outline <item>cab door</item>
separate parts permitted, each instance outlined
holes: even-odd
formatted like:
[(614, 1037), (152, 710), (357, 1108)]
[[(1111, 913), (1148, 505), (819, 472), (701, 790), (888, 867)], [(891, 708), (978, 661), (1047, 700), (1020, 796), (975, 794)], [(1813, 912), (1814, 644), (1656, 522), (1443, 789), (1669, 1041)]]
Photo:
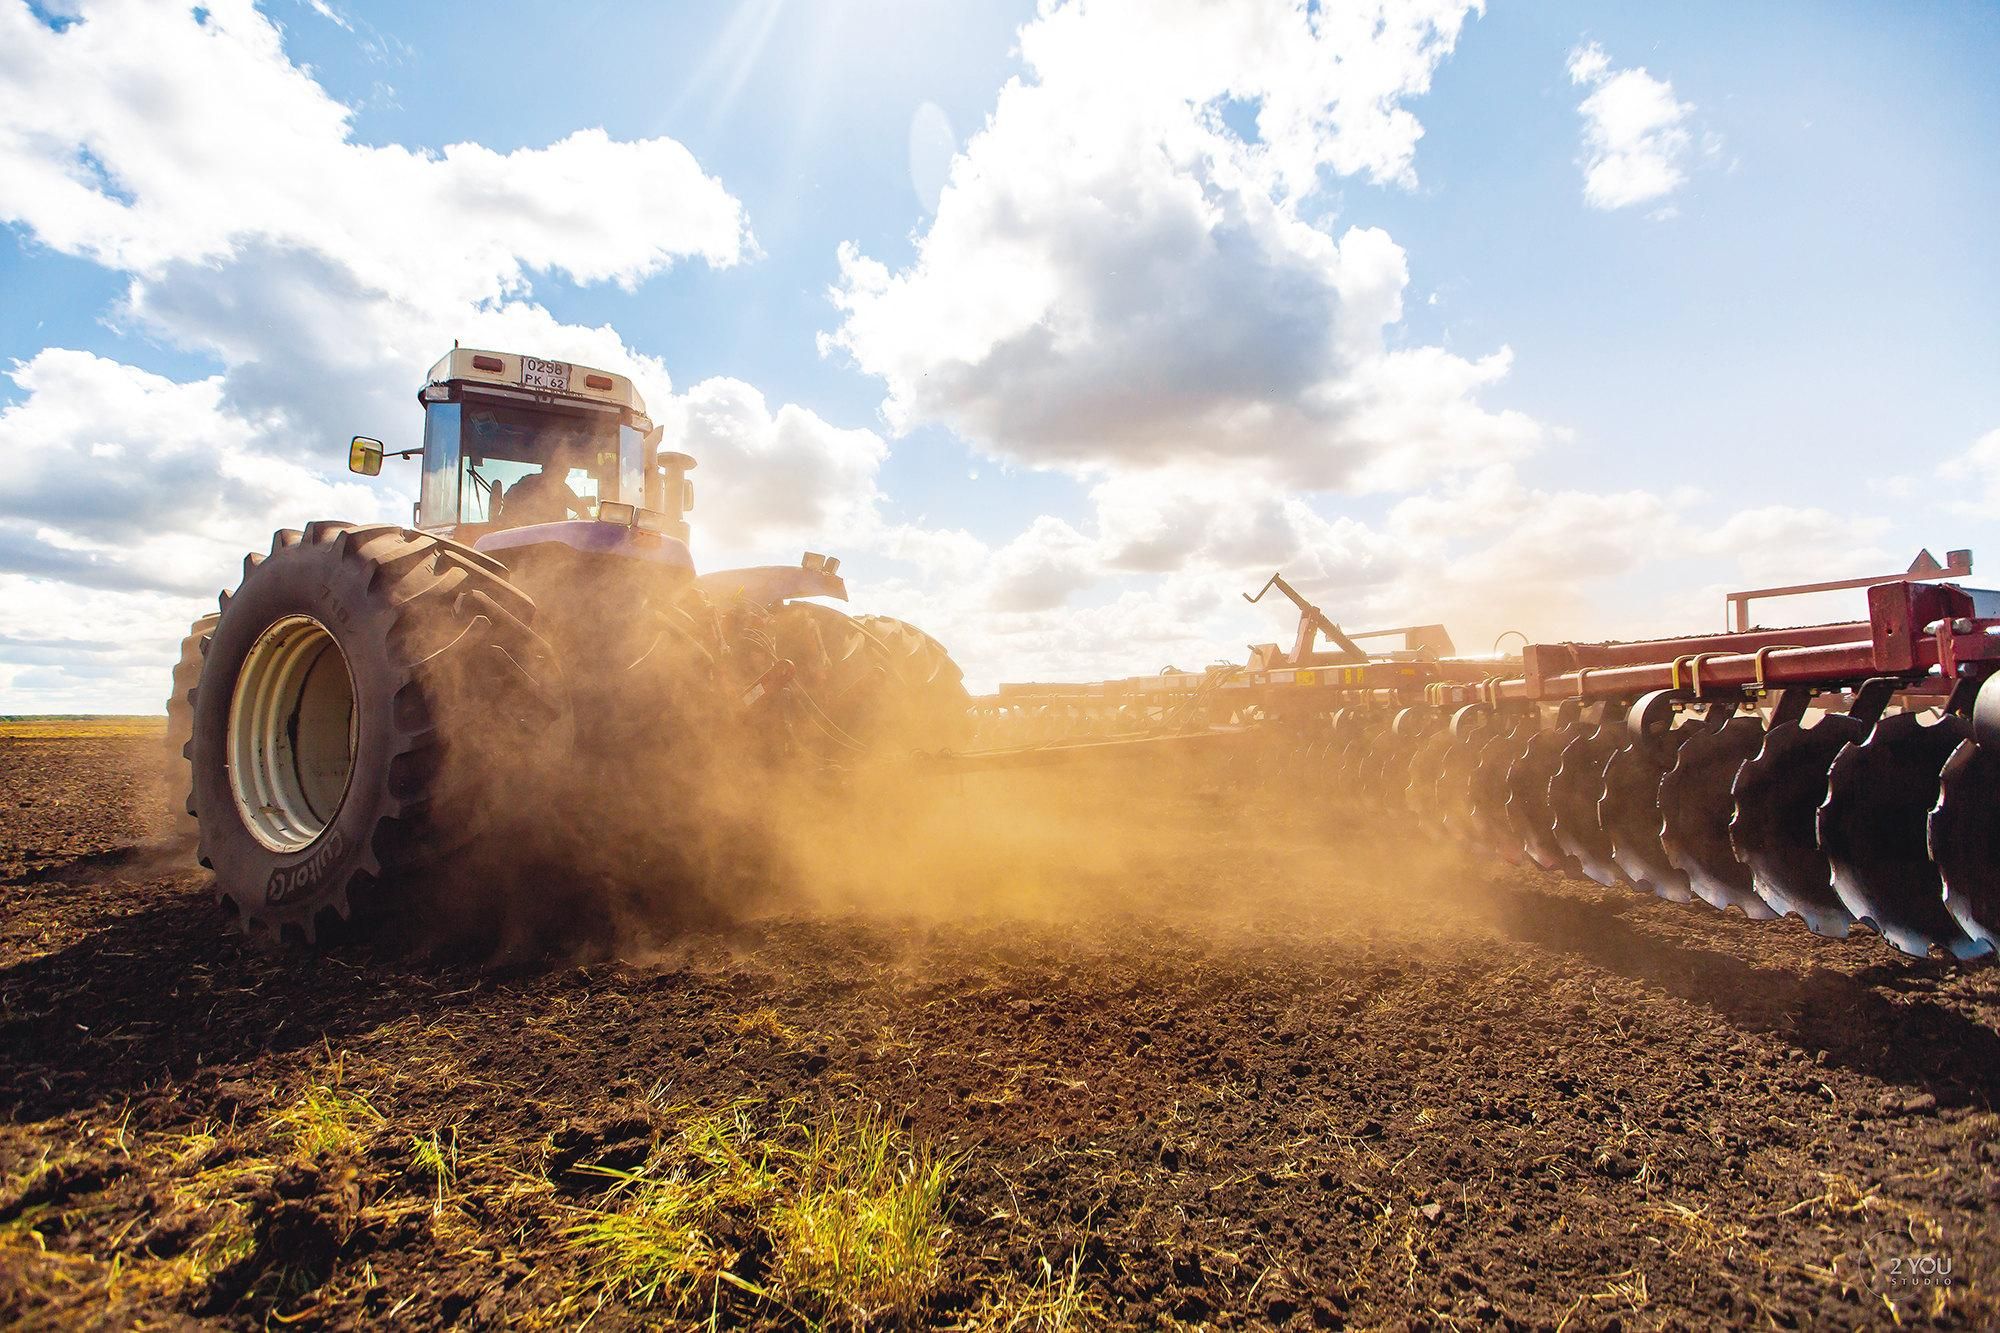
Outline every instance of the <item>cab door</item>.
[(426, 404), (422, 481), (416, 525), (425, 530), (450, 529), (460, 521), (460, 452), (461, 406), (453, 401)]

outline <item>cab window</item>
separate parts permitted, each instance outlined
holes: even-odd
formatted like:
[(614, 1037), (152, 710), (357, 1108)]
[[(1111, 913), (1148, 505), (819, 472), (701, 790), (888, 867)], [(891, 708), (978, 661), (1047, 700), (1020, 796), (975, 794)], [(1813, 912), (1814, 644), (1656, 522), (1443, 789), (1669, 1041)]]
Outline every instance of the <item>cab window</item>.
[[(594, 511), (596, 499), (616, 492), (619, 465), (616, 421), (528, 412), (468, 402), (464, 405), (459, 486), (459, 522), (470, 524), (529, 522), (527, 514), (508, 515), (505, 498), (530, 477), (539, 477), (552, 459), (560, 457), (570, 464), (563, 476), (570, 491), (582, 502), (586, 513)], [(556, 516), (544, 508), (536, 521), (548, 521)]]

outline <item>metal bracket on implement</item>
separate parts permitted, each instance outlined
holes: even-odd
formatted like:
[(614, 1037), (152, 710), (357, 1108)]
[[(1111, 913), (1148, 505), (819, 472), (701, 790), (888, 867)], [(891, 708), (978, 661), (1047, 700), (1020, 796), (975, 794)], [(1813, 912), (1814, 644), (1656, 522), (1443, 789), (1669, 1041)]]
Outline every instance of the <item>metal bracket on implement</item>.
[(1726, 601), (1730, 629), (1738, 632), (1750, 630), (1749, 608), (1752, 602), (1815, 593), (1874, 587), (1894, 583), (1945, 579), (1970, 575), (1973, 571), (1973, 552), (1968, 549), (1949, 550), (1944, 566), (1939, 564), (1926, 548), (1919, 551), (1907, 570), (1897, 573), (1739, 591), (1727, 594)]

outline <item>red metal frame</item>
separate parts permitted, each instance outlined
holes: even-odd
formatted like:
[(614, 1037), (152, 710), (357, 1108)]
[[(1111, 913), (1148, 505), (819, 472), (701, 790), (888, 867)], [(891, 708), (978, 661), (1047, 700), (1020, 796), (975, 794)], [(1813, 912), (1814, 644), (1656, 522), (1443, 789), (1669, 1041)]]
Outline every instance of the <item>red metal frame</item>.
[[(1276, 576), (1257, 596), (1276, 586), (1301, 608), (1299, 643), (1288, 660), (1274, 651), (1255, 650), (1248, 666), (1197, 673), (1172, 672), (1089, 684), (1007, 684), (978, 706), (1001, 712), (1011, 709), (1115, 714), (1124, 726), (1143, 726), (1178, 714), (1186, 727), (1207, 726), (1217, 714), (1318, 712), (1356, 704), (1459, 706), (1476, 703), (1501, 708), (1633, 700), (1656, 689), (1680, 692), (1689, 698), (1756, 698), (1766, 691), (1801, 686), (1823, 691), (1851, 689), (1870, 679), (1891, 678), (1913, 696), (1946, 696), (1958, 679), (1981, 679), (2000, 670), (2000, 595), (1920, 579), (1920, 569), (1936, 563), (1924, 554), (1906, 575), (1751, 591), (1745, 597), (1867, 586), (1869, 620), (1630, 642), (1528, 644), (1519, 659), (1442, 657), (1417, 651), (1324, 662), (1313, 641), (1332, 622)], [(1219, 706), (1199, 716), (1185, 707), (1205, 698)], [(1970, 568), (1970, 552), (1952, 551), (1952, 566)], [(1351, 648), (1356, 635), (1339, 636)], [(1375, 633), (1412, 633), (1408, 628)]]
[[(1371, 655), (1363, 651), (1356, 641), (1362, 639), (1402, 636), (1405, 654), (1450, 656), (1456, 649), (1442, 624), (1402, 626), (1347, 632), (1294, 589), (1278, 572), (1255, 594), (1242, 594), (1247, 603), (1258, 604), (1274, 587), (1299, 609), (1299, 624), (1294, 646), (1289, 653), (1281, 652), (1276, 644), (1251, 645), (1250, 669), (1254, 671), (1368, 662)], [(1323, 634), (1336, 647), (1330, 652), (1318, 650), (1316, 640)]]

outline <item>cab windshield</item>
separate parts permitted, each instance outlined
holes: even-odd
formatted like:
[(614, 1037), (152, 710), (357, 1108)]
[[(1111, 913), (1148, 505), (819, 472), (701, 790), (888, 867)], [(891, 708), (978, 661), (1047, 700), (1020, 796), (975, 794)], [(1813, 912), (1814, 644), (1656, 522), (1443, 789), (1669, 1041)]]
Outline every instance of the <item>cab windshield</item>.
[[(616, 419), (554, 415), (468, 402), (464, 407), (459, 486), (459, 522), (470, 524), (497, 523), (505, 527), (592, 515), (598, 495), (614, 490), (620, 461)], [(518, 503), (510, 507), (508, 501), (523, 484)]]

